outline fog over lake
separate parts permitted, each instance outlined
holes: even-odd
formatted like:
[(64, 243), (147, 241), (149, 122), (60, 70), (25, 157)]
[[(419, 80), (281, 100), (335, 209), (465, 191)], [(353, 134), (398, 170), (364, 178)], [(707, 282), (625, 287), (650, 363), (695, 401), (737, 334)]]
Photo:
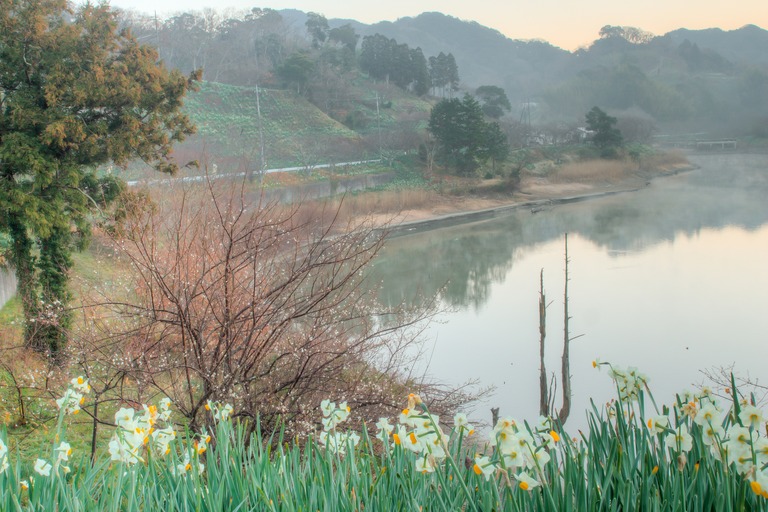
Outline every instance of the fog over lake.
[(564, 233), (569, 233), (571, 336), (583, 335), (571, 343), (573, 409), (567, 426), (580, 427), (591, 396), (598, 404), (615, 396), (607, 372), (593, 369), (590, 362), (596, 357), (623, 366), (636, 366), (650, 377), (650, 384), (658, 403), (671, 403), (675, 393), (705, 381), (700, 370), (733, 365), (740, 376), (763, 377), (768, 349), (768, 265), (768, 155), (712, 154), (689, 157), (698, 169), (650, 182), (644, 190), (556, 206), (535, 213), (524, 208), (490, 220), (392, 237), (375, 265), (374, 276), (383, 281), (382, 299), (393, 302), (421, 293), (441, 293), (441, 301), (452, 310), (426, 331), (426, 358), (420, 371), (452, 385), (474, 379), (497, 388), (478, 405), (474, 416), (489, 421), (491, 405), (501, 407), (501, 414), (530, 419), (538, 416), (538, 309), (539, 273), (543, 269), (547, 303), (547, 372), (559, 375), (563, 338)]

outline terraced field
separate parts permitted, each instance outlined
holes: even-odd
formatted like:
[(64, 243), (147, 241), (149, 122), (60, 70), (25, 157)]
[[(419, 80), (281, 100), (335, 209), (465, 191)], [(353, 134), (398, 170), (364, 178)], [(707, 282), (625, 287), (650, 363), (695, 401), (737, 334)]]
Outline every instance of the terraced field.
[[(324, 161), (338, 161), (348, 158), (359, 158), (364, 152), (361, 136), (327, 116), (306, 100), (288, 91), (261, 88), (259, 95), (266, 159), (270, 167), (293, 165), (310, 165)], [(179, 152), (192, 153), (204, 147), (208, 157), (214, 159), (218, 166), (237, 167), (259, 160), (259, 123), (256, 89), (208, 82), (204, 82), (198, 92), (191, 94), (186, 101), (186, 110), (198, 128), (198, 134), (191, 138), (180, 147)]]

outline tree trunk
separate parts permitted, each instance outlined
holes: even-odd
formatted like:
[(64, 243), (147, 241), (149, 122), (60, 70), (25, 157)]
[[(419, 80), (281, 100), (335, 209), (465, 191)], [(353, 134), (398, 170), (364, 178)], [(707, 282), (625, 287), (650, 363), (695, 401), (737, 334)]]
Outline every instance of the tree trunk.
[(569, 415), (571, 406), (571, 381), (569, 361), (569, 345), (570, 341), (569, 326), (568, 291), (568, 282), (569, 280), (568, 267), (569, 260), (568, 256), (567, 233), (565, 235), (565, 274), (564, 297), (564, 342), (562, 358), (562, 372), (561, 377), (562, 381), (563, 401), (558, 417), (561, 424), (565, 423)]
[(35, 298), (35, 280), (34, 265), (35, 261), (32, 251), (33, 243), (28, 235), (25, 227), (18, 219), (12, 216), (8, 222), (10, 234), (13, 240), (12, 252), (11, 256), (17, 279), (17, 291), (22, 304), (25, 325), (24, 332), (24, 339), (27, 346), (34, 347), (34, 335), (35, 323), (31, 321), (37, 316), (37, 302)]
[(60, 355), (66, 344), (68, 331), (71, 323), (71, 314), (67, 309), (70, 297), (68, 288), (69, 272), (72, 266), (72, 260), (70, 254), (70, 234), (67, 227), (53, 226), (49, 236), (41, 240), (38, 265), (42, 304), (40, 306), (38, 326), (35, 331), (36, 343), (43, 349), (48, 350), (51, 356), (56, 358)]
[(549, 416), (549, 399), (545, 361), (545, 348), (546, 326), (546, 303), (543, 285), (543, 268), (540, 273), (539, 319), (540, 345), (540, 409), (539, 414), (542, 416)]

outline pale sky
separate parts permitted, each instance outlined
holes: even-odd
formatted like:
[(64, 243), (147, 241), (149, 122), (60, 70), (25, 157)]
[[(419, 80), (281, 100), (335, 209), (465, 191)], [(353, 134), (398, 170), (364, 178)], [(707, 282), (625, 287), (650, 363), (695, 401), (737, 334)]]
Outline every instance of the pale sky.
[(393, 21), (400, 17), (415, 16), (423, 12), (437, 11), (465, 20), (471, 20), (495, 29), (513, 39), (542, 39), (569, 50), (588, 44), (598, 37), (599, 29), (605, 25), (628, 25), (635, 26), (659, 35), (678, 28), (700, 29), (718, 27), (728, 31), (751, 23), (768, 30), (768, 6), (764, 0), (621, 0), (380, 0), (372, 2), (364, 0), (112, 0), (111, 5), (160, 15), (187, 10), (199, 10), (207, 6), (221, 11), (229, 7), (241, 9), (256, 7), (279, 9), (292, 8), (308, 12), (318, 12), (329, 18), (349, 18), (368, 24), (384, 20)]

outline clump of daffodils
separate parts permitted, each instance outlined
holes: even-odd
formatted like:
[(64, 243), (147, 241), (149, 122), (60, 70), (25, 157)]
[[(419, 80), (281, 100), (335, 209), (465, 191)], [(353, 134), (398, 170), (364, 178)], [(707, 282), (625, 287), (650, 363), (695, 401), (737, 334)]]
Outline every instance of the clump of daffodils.
[(592, 366), (598, 367), (602, 364), (608, 364), (610, 368), (609, 375), (614, 381), (617, 387), (620, 400), (627, 402), (636, 401), (640, 392), (647, 387), (648, 381), (648, 377), (644, 374), (639, 372), (637, 368), (633, 367), (629, 367), (625, 369), (606, 363), (598, 363), (596, 359)]
[(172, 426), (167, 425), (163, 428), (159, 428), (158, 421), (169, 422), (171, 414), (169, 399), (162, 399), (157, 406), (143, 405), (140, 411), (130, 408), (122, 408), (115, 413), (115, 423), (117, 427), (109, 443), (109, 452), (112, 460), (122, 462), (131, 465), (144, 461), (142, 455), (145, 449), (154, 449), (157, 456), (164, 456), (170, 453), (170, 444), (176, 437), (176, 433)]
[[(78, 414), (85, 401), (85, 397), (91, 390), (88, 380), (82, 376), (71, 379), (63, 396), (55, 401), (60, 411), (59, 420), (59, 428), (64, 416)], [(65, 463), (69, 461), (72, 451), (70, 444), (62, 440), (53, 448), (53, 464), (42, 458), (37, 459), (33, 469), (39, 476), (48, 477), (53, 473), (60, 470), (64, 473), (70, 473), (70, 468)], [(9, 468), (7, 458), (7, 447), (0, 439), (0, 475)], [(57, 433), (57, 441), (60, 435)]]
[(408, 405), (399, 416), (399, 424), (396, 431), (393, 435), (394, 443), (414, 453), (418, 456), (415, 463), (417, 471), (424, 473), (431, 473), (444, 461), (447, 455), (447, 438), (440, 425), (440, 419), (438, 415), (434, 415), (429, 412), (419, 396), (411, 393), (408, 398)]
[[(698, 393), (687, 391), (679, 395), (674, 405), (676, 424), (672, 423), (666, 414), (649, 417), (646, 422), (647, 427), (663, 445), (665, 450), (681, 470), (687, 463), (687, 455), (692, 449), (696, 440), (700, 438), (703, 445), (707, 447), (714, 459), (734, 468), (746, 480), (750, 482), (750, 488), (755, 494), (768, 499), (768, 438), (759, 434), (766, 429), (765, 418), (761, 409), (734, 394), (731, 409), (726, 411), (710, 388), (704, 386)], [(617, 385), (621, 399), (630, 403), (637, 399), (639, 390), (646, 385), (648, 378), (633, 368), (623, 370), (607, 363), (597, 362), (592, 366), (609, 365), (611, 369), (610, 374)]]
[(219, 402), (209, 400), (206, 402), (205, 409), (213, 414), (213, 419), (217, 422), (223, 421), (227, 421), (230, 417), (233, 412), (233, 407), (229, 404), (223, 404)]
[(79, 413), (85, 400), (85, 396), (91, 389), (87, 379), (81, 376), (72, 379), (63, 397), (56, 400), (57, 407), (66, 415)]
[(346, 401), (338, 404), (327, 399), (321, 402), (322, 420), (323, 430), (318, 437), (318, 442), (327, 449), (334, 453), (344, 454), (348, 446), (354, 447), (358, 445), (361, 437), (355, 432), (344, 432), (338, 431), (337, 426), (348, 419), (351, 410)]
[[(484, 476), (487, 480), (497, 473), (512, 477), (521, 489), (529, 491), (541, 485), (543, 468), (550, 460), (549, 450), (561, 440), (560, 436), (553, 428), (553, 421), (549, 418), (541, 417), (533, 429), (510, 417), (506, 417), (499, 420), (489, 434), (489, 443), (494, 449), (493, 457), (485, 456), (476, 456), (473, 469), (476, 474)], [(531, 475), (540, 475), (538, 479)]]

